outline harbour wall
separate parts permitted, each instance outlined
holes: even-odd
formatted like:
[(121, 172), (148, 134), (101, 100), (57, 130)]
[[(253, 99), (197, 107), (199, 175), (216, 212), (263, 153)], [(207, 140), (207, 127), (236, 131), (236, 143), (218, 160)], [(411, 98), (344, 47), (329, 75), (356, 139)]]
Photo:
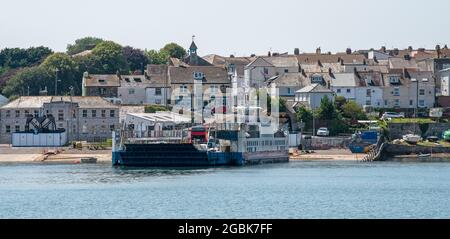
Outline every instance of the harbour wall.
[(442, 139), (442, 133), (445, 131), (450, 129), (450, 123), (426, 123), (422, 124), (416, 123), (388, 123), (389, 135), (391, 140), (398, 139), (402, 139), (402, 136), (406, 134), (417, 134), (425, 138), (429, 136), (436, 136)]
[(408, 145), (392, 144), (388, 144), (385, 148), (384, 152), (387, 156), (400, 155), (420, 154), (441, 153), (449, 153), (450, 155), (450, 147), (434, 146), (436, 147), (429, 147), (418, 145)]

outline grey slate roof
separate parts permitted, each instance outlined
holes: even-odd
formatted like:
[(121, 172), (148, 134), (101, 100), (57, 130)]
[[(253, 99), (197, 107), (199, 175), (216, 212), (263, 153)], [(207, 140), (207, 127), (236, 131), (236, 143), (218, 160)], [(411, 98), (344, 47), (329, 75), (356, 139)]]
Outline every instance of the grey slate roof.
[(68, 96), (23, 96), (3, 106), (1, 109), (6, 109), (29, 108), (39, 108), (43, 107), (44, 103), (57, 102), (71, 102), (78, 103), (80, 108), (118, 108), (118, 106), (114, 105), (101, 97), (95, 96), (76, 96), (72, 97)]
[(305, 87), (295, 92), (298, 93), (333, 93), (333, 91), (322, 86), (323, 85), (317, 84), (312, 84), (310, 85)]
[(331, 79), (331, 86), (336, 87), (354, 87), (359, 86), (356, 75), (353, 73), (336, 73), (335, 75), (334, 73), (334, 78)]
[(87, 78), (85, 78), (85, 86), (88, 87), (119, 87), (120, 85), (120, 78), (118, 75), (114, 74), (106, 74), (102, 75), (98, 74), (89, 74)]
[(200, 72), (204, 74), (205, 78), (203, 82), (205, 84), (230, 84), (231, 82), (230, 77), (229, 79), (228, 73), (224, 67), (210, 66), (201, 66), (179, 67), (169, 66), (169, 77), (171, 84), (193, 84), (195, 80), (193, 76), (194, 72)]

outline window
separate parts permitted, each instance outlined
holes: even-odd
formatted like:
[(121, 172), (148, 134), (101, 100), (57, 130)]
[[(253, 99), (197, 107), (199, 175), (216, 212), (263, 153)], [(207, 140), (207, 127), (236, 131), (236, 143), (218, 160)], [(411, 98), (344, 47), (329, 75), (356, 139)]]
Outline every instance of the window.
[(161, 99), (155, 99), (155, 104), (159, 104), (157, 105), (161, 104)]
[(420, 89), (419, 91), (419, 95), (423, 96), (424, 94), (425, 96), (425, 90), (424, 89)]
[(139, 78), (134, 78), (134, 81), (139, 83), (143, 81)]
[(72, 132), (75, 133), (76, 133), (76, 125), (73, 125), (73, 127)]
[(7, 110), (5, 114), (5, 117), (8, 118), (10, 117), (10, 110)]
[(337, 89), (337, 93), (341, 93), (341, 89)]
[(130, 79), (129, 78), (125, 78), (125, 79), (126, 82), (130, 82)]
[(348, 93), (351, 93), (351, 89), (346, 89), (347, 94)]
[(19, 132), (20, 130), (20, 125), (15, 125), (15, 132)]
[(58, 119), (59, 121), (63, 121), (64, 119), (64, 110), (58, 110)]
[(96, 110), (92, 110), (92, 118), (94, 118), (98, 115), (96, 115)]
[(371, 89), (366, 89), (366, 95), (367, 97), (371, 97)]
[(288, 73), (290, 71), (288, 69), (284, 69), (284, 73)]
[(183, 93), (187, 93), (187, 86), (186, 85), (182, 85), (181, 87), (180, 85), (180, 92)]
[(409, 103), (410, 106), (414, 105), (413, 104), (413, 100), (410, 100)]
[(419, 105), (420, 107), (424, 107), (425, 105), (425, 101), (423, 100), (419, 100)]
[(115, 110), (110, 110), (110, 116), (111, 118), (115, 117)]
[(114, 131), (115, 129), (115, 125), (113, 124), (111, 125), (110, 126), (110, 131)]
[(319, 83), (319, 84), (323, 83), (323, 79), (322, 75), (313, 75), (311, 78), (311, 83)]
[(371, 100), (366, 100), (366, 105), (369, 106), (371, 105)]
[(106, 130), (107, 126), (105, 125), (101, 125), (101, 131), (100, 129), (101, 133), (103, 133), (104, 134), (108, 132)]
[(210, 88), (210, 93), (213, 94), (217, 93), (218, 89), (218, 86), (214, 85), (211, 85)]
[(399, 99), (395, 99), (394, 102), (394, 106), (400, 106), (400, 104)]
[(5, 125), (5, 133), (11, 133), (11, 126), (9, 125)]
[(82, 125), (82, 132), (83, 134), (87, 134), (88, 132), (88, 130), (87, 125)]
[(29, 114), (29, 110), (25, 110), (24, 112), (26, 118), (27, 117), (31, 114)]
[(291, 94), (291, 88), (288, 87), (287, 90), (287, 94)]
[(15, 112), (15, 116), (16, 118), (20, 118), (20, 110), (16, 110)]
[(106, 88), (99, 88), (99, 91), (100, 95), (105, 95), (106, 93)]
[(395, 87), (393, 92), (394, 96), (400, 96), (400, 89), (397, 87)]
[(128, 92), (130, 95), (133, 94), (135, 94), (135, 89), (131, 88), (133, 89), (129, 89)]
[(34, 110), (34, 116), (35, 118), (39, 117), (39, 111), (38, 110)]
[(83, 118), (87, 118), (87, 110), (83, 110), (82, 112), (82, 116)]
[(268, 73), (268, 68), (264, 67), (263, 70), (264, 74), (268, 74), (269, 72)]
[(389, 82), (392, 84), (399, 84), (400, 82), (400, 77), (398, 76), (389, 76)]
[(161, 88), (155, 88), (155, 95), (161, 95), (162, 93), (162, 92)]
[(198, 80), (202, 80), (205, 76), (204, 77), (204, 73), (200, 72), (193, 72), (194, 79)]

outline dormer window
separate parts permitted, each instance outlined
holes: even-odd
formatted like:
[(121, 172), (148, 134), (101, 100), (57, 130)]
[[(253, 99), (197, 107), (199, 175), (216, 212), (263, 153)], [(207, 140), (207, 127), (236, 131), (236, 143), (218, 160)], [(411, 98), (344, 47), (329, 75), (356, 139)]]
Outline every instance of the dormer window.
[(234, 64), (232, 63), (230, 64), (229, 64), (228, 68), (230, 73), (234, 73), (235, 69), (236, 69)]
[(100, 82), (98, 83), (105, 83), (105, 81), (106, 80), (102, 79), (97, 80)]
[(139, 83), (143, 81), (139, 78), (134, 78), (134, 81)]
[(315, 84), (314, 83), (322, 84), (324, 80), (323, 81), (323, 76), (321, 75), (314, 75), (312, 76), (311, 77), (311, 83)]
[(200, 72), (195, 72), (193, 73), (194, 79), (199, 80), (205, 79), (204, 78), (204, 73)]
[(389, 76), (389, 82), (392, 84), (400, 84), (400, 77), (398, 76)]

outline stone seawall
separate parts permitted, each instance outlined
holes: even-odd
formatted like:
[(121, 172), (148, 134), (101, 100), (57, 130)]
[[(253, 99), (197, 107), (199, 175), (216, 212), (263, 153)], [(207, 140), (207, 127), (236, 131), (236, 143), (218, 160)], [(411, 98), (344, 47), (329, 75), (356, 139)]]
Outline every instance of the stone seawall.
[(420, 135), (425, 138), (429, 136), (436, 136), (441, 138), (443, 132), (450, 129), (450, 123), (432, 123), (424, 124), (404, 123), (389, 123), (388, 126), (390, 139), (402, 139), (403, 135), (412, 133)]
[(438, 146), (434, 147), (430, 147), (415, 145), (404, 145), (392, 144), (388, 144), (385, 149), (383, 153), (387, 155), (387, 156), (400, 155), (420, 154), (439, 153), (450, 153), (450, 147), (440, 147)]

